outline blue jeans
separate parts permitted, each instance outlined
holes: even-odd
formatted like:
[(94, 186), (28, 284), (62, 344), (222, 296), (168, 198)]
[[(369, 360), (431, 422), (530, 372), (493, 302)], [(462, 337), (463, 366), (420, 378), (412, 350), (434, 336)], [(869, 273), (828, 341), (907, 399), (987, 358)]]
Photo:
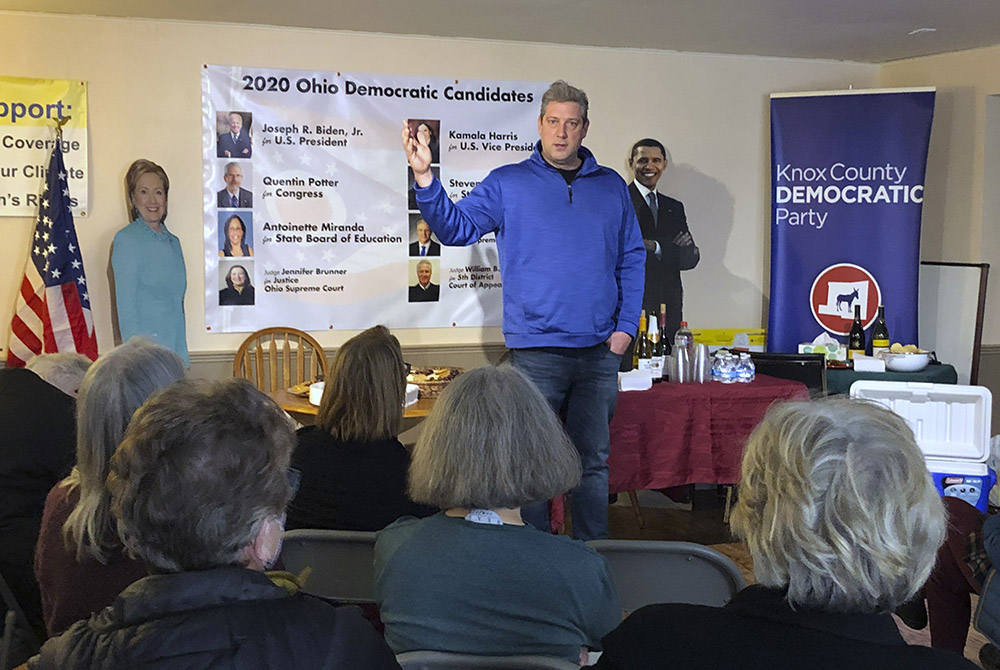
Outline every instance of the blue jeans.
[[(605, 343), (586, 348), (547, 348), (515, 349), (511, 351), (512, 364), (534, 382), (557, 415), (565, 409), (565, 427), (580, 456), (582, 467), (582, 478), (578, 487), (572, 491), (571, 506), (573, 536), (580, 540), (603, 539), (608, 537), (608, 471), (607, 460), (610, 450), (609, 424), (614, 412), (618, 390), (617, 375), (621, 357), (611, 352)], [(542, 501), (521, 508), (524, 520), (537, 528), (549, 531), (549, 522), (546, 502)]]

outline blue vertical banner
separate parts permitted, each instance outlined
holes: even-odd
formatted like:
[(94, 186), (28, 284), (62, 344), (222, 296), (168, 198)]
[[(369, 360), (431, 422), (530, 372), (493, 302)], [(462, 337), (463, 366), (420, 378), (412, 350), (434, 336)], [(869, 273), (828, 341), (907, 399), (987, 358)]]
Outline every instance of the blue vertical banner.
[(771, 102), (772, 203), (770, 292), (768, 350), (778, 352), (792, 352), (824, 331), (845, 342), (852, 325), (855, 305), (860, 305), (863, 324), (868, 331), (876, 318), (878, 304), (884, 304), (891, 340), (916, 344), (920, 231), (926, 160), (935, 99), (934, 88), (852, 91), (772, 95)]

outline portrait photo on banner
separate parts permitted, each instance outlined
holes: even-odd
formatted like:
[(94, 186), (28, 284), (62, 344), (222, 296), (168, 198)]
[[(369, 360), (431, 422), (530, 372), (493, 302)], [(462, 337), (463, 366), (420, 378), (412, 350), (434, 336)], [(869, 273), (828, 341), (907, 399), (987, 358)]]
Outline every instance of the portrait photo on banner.
[(252, 113), (238, 110), (216, 111), (217, 156), (221, 158), (233, 158), (248, 159), (252, 157)]
[(230, 159), (218, 159), (218, 170), (219, 180), (212, 186), (216, 191), (216, 207), (232, 209), (253, 208), (253, 194), (252, 190), (253, 178), (252, 162)]
[(441, 121), (429, 119), (408, 119), (408, 124), (412, 135), (417, 138), (418, 142), (425, 144), (430, 148), (431, 154), (431, 163), (436, 164), (440, 163), (440, 129)]
[(255, 302), (255, 289), (253, 281), (254, 261), (250, 258), (230, 261), (220, 261), (218, 270), (219, 276), (219, 306), (253, 306)]
[(249, 211), (220, 210), (217, 215), (218, 219), (218, 248), (220, 257), (253, 257), (253, 212)]
[(440, 260), (436, 258), (416, 258), (409, 261), (409, 279), (408, 302), (438, 302), (440, 298)]
[[(412, 168), (407, 165), (407, 180), (408, 210), (418, 210), (416, 199), (415, 186), (415, 180)], [(432, 166), (431, 171), (435, 179), (440, 180), (440, 166)]]
[(409, 215), (409, 256), (441, 256), (441, 245), (422, 216), (419, 212), (411, 212)]

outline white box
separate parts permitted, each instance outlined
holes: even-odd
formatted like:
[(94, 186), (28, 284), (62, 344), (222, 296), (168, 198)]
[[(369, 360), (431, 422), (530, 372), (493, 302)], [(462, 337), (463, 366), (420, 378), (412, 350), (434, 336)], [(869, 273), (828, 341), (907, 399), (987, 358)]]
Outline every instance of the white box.
[(925, 383), (858, 380), (850, 388), (851, 397), (864, 398), (882, 404), (906, 420), (913, 432), (940, 493), (961, 498), (985, 512), (989, 493), (997, 477), (986, 465), (990, 452), (991, 392), (985, 387)]

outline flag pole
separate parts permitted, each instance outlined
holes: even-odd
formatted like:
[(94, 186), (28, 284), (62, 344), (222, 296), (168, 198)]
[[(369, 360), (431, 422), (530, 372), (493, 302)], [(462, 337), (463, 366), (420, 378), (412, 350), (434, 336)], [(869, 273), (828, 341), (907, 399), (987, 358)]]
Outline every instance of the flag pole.
[(51, 152), (39, 200), (39, 210), (35, 220), (34, 231), (11, 325), (11, 335), (7, 350), (7, 367), (23, 367), (35, 354), (74, 351), (96, 360), (98, 352), (89, 295), (80, 247), (73, 220), (67, 172), (63, 161), (62, 128), (71, 117), (60, 117), (55, 123), (56, 143)]

